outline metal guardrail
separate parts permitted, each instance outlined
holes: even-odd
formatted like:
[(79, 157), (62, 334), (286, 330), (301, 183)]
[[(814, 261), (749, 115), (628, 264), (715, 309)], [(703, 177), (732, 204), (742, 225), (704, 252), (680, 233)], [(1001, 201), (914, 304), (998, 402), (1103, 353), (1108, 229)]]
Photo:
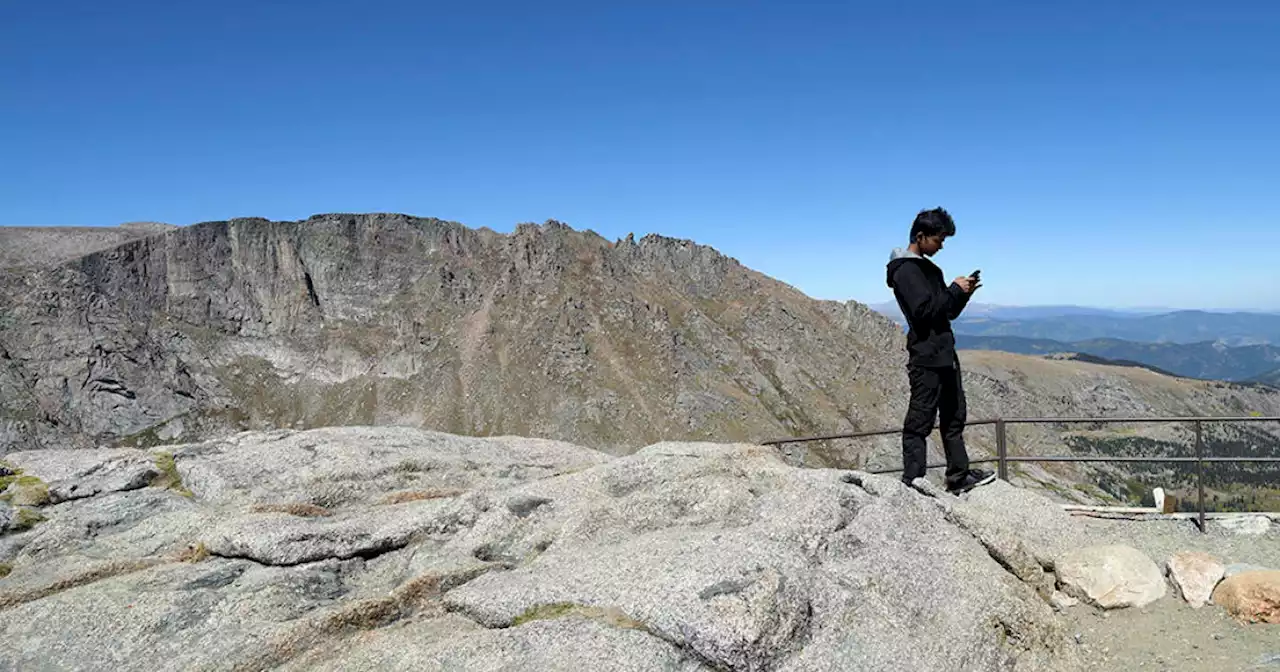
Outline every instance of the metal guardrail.
[[(1013, 462), (1092, 462), (1115, 463), (1138, 462), (1167, 463), (1195, 463), (1197, 467), (1196, 477), (1198, 496), (1198, 528), (1205, 532), (1205, 513), (1203, 476), (1205, 463), (1280, 463), (1280, 457), (1216, 457), (1204, 455), (1203, 425), (1209, 423), (1235, 423), (1280, 422), (1280, 416), (1191, 416), (1187, 417), (1115, 417), (1103, 418), (1081, 417), (1024, 417), (984, 419), (967, 422), (965, 427), (995, 425), (997, 456), (990, 458), (970, 459), (971, 464), (997, 463), (997, 475), (1002, 480), (1008, 480), (1008, 463)], [(1191, 423), (1194, 429), (1195, 441), (1195, 457), (1142, 456), (1134, 457), (1082, 456), (1076, 455), (1040, 456), (1008, 455), (1007, 426), (1019, 424), (1168, 424)], [(761, 442), (761, 445), (781, 446), (787, 444), (839, 439), (856, 439), (901, 434), (903, 429), (898, 428), (847, 433), (776, 439)], [(902, 468), (867, 470), (879, 474), (901, 472)], [(925, 465), (927, 470), (945, 467), (945, 463)]]

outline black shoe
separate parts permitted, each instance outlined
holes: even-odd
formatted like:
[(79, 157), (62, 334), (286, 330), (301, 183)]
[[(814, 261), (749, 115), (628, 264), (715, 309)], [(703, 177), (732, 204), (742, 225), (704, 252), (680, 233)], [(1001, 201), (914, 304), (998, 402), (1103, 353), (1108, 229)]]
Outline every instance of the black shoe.
[(996, 480), (996, 474), (990, 471), (981, 469), (970, 469), (953, 481), (949, 480), (946, 487), (948, 492), (954, 494), (961, 494), (980, 486), (990, 484)]

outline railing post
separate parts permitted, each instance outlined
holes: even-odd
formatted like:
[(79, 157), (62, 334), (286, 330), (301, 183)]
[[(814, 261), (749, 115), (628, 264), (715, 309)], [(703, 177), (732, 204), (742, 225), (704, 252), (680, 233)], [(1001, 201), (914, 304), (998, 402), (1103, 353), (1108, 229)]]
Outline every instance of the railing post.
[(1002, 418), (997, 418), (996, 423), (996, 442), (998, 465), (998, 478), (1007, 482), (1008, 480), (1007, 446), (1006, 425)]
[(1197, 461), (1198, 514), (1198, 521), (1201, 533), (1206, 533), (1205, 516), (1205, 506), (1203, 472), (1204, 468), (1203, 455), (1203, 436), (1202, 423), (1199, 419), (1194, 422), (1195, 438), (1195, 445)]

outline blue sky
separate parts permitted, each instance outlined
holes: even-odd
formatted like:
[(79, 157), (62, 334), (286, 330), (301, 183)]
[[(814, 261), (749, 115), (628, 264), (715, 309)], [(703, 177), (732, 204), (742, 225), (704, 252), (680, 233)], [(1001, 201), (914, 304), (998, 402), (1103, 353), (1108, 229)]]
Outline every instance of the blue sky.
[(2, 225), (107, 225), (139, 219), (183, 224), (240, 216), (296, 219), (323, 212), (391, 211), (446, 218), (507, 232), (518, 222), (554, 219), (613, 238), (653, 232), (705, 242), (816, 297), (885, 302), (884, 264), (919, 209), (942, 204), (956, 216), (960, 232), (937, 259), (951, 276), (983, 268), (981, 302), (1280, 309), (1280, 271), (1266, 260), (1278, 226), (1280, 80), (1280, 3), (1161, 0), (1028, 2), (471, 2), (44, 2), (0, 5), (0, 220)]

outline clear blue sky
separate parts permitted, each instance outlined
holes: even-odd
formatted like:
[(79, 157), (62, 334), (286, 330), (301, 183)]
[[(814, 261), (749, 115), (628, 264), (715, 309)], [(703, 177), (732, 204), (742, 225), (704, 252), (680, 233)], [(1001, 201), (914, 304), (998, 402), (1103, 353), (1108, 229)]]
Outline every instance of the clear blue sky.
[(453, 2), (72, 2), (47, 0), (0, 5), (0, 225), (105, 225), (138, 219), (188, 223), (239, 216), (296, 219), (323, 212), (391, 211), (446, 218), (507, 232), (518, 222), (553, 218), (612, 237), (653, 232), (705, 242), (816, 297), (885, 302), (884, 263), (919, 209), (940, 204), (952, 211), (961, 230), (937, 259), (951, 276), (984, 269), (983, 303), (1280, 309), (1280, 271), (1272, 262), (1280, 198), (1280, 2), (1158, 0), (1031, 2)]

